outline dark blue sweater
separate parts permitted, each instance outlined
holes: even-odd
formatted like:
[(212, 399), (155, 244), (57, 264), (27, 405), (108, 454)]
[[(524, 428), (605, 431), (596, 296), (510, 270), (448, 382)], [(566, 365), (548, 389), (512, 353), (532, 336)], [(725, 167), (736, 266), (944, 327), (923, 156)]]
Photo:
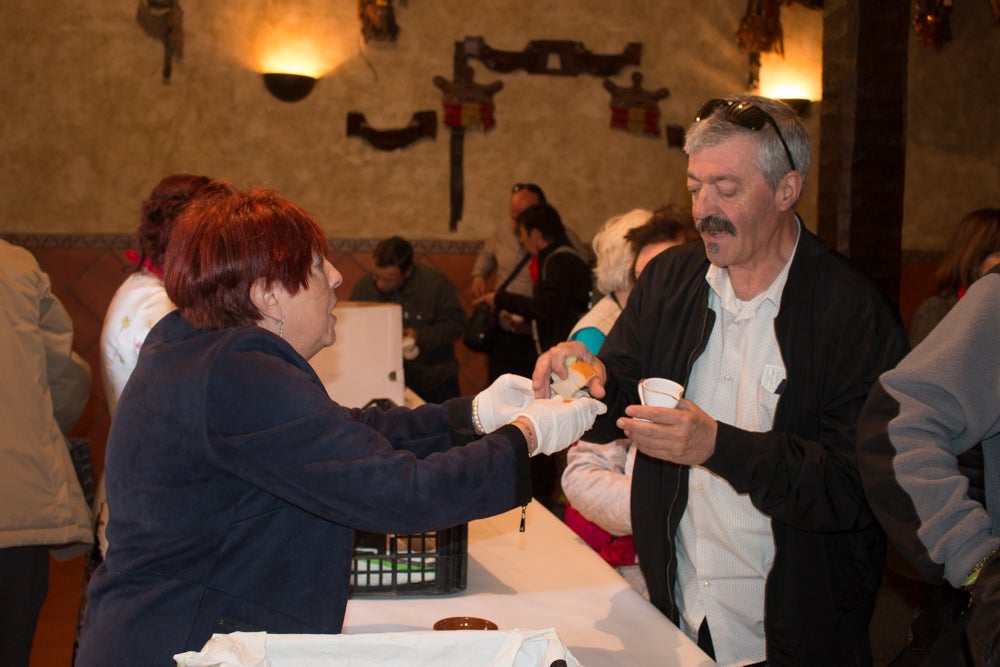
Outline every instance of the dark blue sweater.
[(355, 528), (380, 533), (436, 530), (502, 512), (530, 501), (528, 453), (521, 432), (509, 425), (479, 440), (473, 440), (469, 398), (415, 408), (351, 410), (333, 403), (308, 363), (280, 338), (256, 326), (218, 331), (192, 329), (175, 311), (154, 327), (146, 341), (136, 369), (122, 395), (108, 441), (106, 479), (110, 515), (107, 558), (90, 582), (90, 603), (76, 665), (82, 667), (117, 665), (173, 665), (173, 654), (201, 648), (212, 633), (251, 629), (285, 633), (337, 633), (343, 625)]

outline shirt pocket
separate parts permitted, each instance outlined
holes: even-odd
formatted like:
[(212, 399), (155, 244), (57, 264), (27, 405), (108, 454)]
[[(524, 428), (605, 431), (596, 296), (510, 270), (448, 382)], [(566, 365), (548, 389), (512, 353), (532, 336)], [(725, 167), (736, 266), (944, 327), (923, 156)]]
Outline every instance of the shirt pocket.
[(782, 393), (786, 384), (785, 370), (782, 366), (767, 365), (763, 373), (760, 382), (757, 387), (757, 410), (758, 432), (765, 432), (772, 429), (775, 412)]

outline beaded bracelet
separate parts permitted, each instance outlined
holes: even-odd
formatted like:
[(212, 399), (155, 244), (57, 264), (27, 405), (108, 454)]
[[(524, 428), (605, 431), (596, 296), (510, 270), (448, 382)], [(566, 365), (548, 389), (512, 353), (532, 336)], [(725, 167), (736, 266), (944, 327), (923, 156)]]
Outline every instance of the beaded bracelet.
[(472, 422), (474, 430), (477, 435), (484, 435), (486, 432), (481, 421), (479, 414), (478, 405), (479, 396), (478, 394), (473, 398), (472, 405)]
[(536, 452), (538, 445), (533, 424), (529, 418), (525, 416), (519, 416), (510, 423), (519, 425), (526, 438), (529, 456), (534, 454)]
[(970, 572), (962, 582), (961, 588), (965, 590), (970, 590), (976, 583), (986, 563), (995, 555), (996, 555), (998, 550), (995, 549), (982, 558), (980, 561), (975, 564)]

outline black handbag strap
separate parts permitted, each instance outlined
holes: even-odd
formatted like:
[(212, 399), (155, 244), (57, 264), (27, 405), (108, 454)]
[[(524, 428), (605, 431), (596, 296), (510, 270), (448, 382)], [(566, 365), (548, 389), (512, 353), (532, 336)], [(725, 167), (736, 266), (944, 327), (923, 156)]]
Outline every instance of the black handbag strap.
[(530, 261), (531, 257), (530, 253), (526, 253), (507, 277), (495, 291), (497, 294), (504, 291), (529, 261)]

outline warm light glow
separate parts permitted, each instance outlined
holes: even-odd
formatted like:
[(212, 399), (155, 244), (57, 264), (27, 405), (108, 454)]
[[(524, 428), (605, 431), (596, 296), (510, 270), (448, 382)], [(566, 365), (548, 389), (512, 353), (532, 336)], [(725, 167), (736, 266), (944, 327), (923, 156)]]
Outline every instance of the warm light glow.
[(269, 0), (242, 0), (234, 3), (204, 3), (205, 24), (214, 28), (212, 46), (248, 70), (264, 73), (277, 71), (319, 77), (327, 75), (356, 54), (360, 25), (357, 14), (357, 2), (332, 2), (328, 0), (298, 0), (292, 3)]
[(823, 12), (807, 8), (798, 4), (782, 8), (781, 16), (783, 31), (784, 56), (771, 53), (761, 53), (760, 82), (759, 94), (776, 99), (805, 99), (817, 101), (822, 99), (822, 68)]
[(270, 72), (281, 73), (300, 74), (319, 78), (332, 69), (332, 64), (324, 61), (324, 56), (314, 38), (298, 35), (279, 26), (271, 26), (270, 30), (262, 29), (258, 35), (255, 45), (255, 52), (259, 71), (266, 73)]
[(275, 38), (257, 41), (265, 43), (257, 49), (259, 67), (261, 72), (300, 74), (318, 78), (328, 71), (330, 67), (321, 62), (321, 58), (315, 45), (307, 39), (287, 37), (283, 39)]
[(787, 58), (771, 54), (762, 54), (762, 62), (760, 72), (760, 94), (767, 97), (777, 99), (799, 99), (820, 100), (822, 96), (821, 66), (812, 66), (808, 63), (796, 63)]
[(253, 56), (258, 70), (263, 73), (284, 73), (304, 75), (319, 78), (327, 74), (347, 60), (350, 40), (356, 37), (357, 26), (356, 16), (350, 21), (303, 7), (298, 12), (287, 10), (281, 13), (269, 12), (257, 19), (251, 31)]

